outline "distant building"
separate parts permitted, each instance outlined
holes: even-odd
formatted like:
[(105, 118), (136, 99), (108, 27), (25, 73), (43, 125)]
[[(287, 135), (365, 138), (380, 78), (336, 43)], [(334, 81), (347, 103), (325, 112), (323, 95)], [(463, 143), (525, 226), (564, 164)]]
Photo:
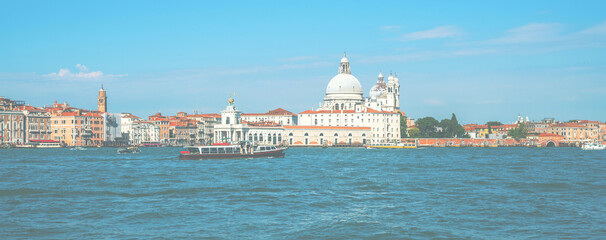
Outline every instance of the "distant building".
[(269, 122), (273, 122), (277, 124), (286, 126), (287, 125), (297, 125), (297, 115), (281, 108), (279, 108), (266, 112), (268, 113), (242, 113), (241, 117), (243, 121), (256, 123)]
[(317, 110), (309, 110), (299, 113), (298, 118), (298, 126), (331, 127), (370, 127), (370, 132), (366, 138), (367, 143), (380, 143), (400, 141), (400, 116), (405, 114), (399, 110), (400, 106), (399, 97), (399, 81), (397, 76), (389, 75), (387, 83), (385, 83), (382, 73), (379, 73), (378, 79), (376, 83), (369, 92), (370, 98), (363, 98), (363, 91), (360, 83), (356, 77), (352, 75), (348, 59), (345, 55), (341, 60), (337, 75), (330, 80), (327, 86), (324, 101)]
[(599, 133), (600, 133), (599, 125), (597, 124), (582, 125), (578, 123), (558, 123), (552, 125), (546, 129), (546, 133), (560, 135), (564, 137), (564, 141), (568, 144), (581, 144), (581, 142), (598, 140), (600, 137)]
[(26, 142), (26, 131), (25, 116), (23, 112), (17, 111), (0, 111), (0, 143), (7, 144), (22, 144)]

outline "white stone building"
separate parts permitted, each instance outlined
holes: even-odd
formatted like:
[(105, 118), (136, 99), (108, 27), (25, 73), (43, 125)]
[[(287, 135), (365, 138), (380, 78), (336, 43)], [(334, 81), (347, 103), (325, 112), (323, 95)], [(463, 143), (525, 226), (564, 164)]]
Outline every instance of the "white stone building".
[(160, 128), (152, 122), (148, 121), (135, 121), (131, 124), (132, 129), (129, 135), (130, 139), (129, 139), (131, 144), (157, 143), (161, 142), (160, 141)]
[(341, 60), (338, 74), (330, 80), (326, 89), (326, 96), (317, 111), (310, 110), (299, 113), (298, 118), (299, 126), (324, 126), (347, 127), (370, 127), (370, 132), (366, 138), (369, 144), (391, 142), (400, 140), (400, 116), (404, 113), (399, 110), (400, 106), (399, 99), (399, 80), (391, 74), (388, 78), (388, 82), (384, 83), (383, 76), (381, 72), (376, 85), (372, 87), (369, 93), (370, 98), (363, 98), (363, 90), (360, 83), (356, 77), (352, 75), (348, 59), (345, 55)]

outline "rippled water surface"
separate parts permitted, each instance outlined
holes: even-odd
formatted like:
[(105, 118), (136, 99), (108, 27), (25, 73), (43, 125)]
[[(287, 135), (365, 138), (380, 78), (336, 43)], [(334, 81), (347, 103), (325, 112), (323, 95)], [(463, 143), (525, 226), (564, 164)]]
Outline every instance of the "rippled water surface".
[(606, 151), (584, 151), (574, 148), (545, 148), (541, 149), (507, 148), (483, 149), (478, 148), (393, 150), (291, 148), (285, 158), (240, 160), (178, 160), (179, 148), (145, 148), (141, 154), (120, 155), (110, 148), (76, 151), (65, 149), (0, 149), (0, 238), (65, 238), (80, 239), (103, 238), (215, 238), (219, 239), (250, 238), (256, 239), (353, 238), (403, 238), (526, 239), (581, 238), (606, 239)]

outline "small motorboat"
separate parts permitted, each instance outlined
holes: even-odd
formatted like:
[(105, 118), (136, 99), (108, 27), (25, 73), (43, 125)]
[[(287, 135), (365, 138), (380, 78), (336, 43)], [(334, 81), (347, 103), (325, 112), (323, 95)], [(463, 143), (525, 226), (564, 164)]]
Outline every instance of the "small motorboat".
[(583, 144), (581, 148), (584, 150), (602, 150), (606, 149), (606, 145), (605, 145), (598, 143), (589, 142), (584, 144)]
[(117, 151), (117, 153), (121, 154), (126, 153), (139, 153), (142, 151), (137, 147), (128, 147), (126, 148), (119, 148)]

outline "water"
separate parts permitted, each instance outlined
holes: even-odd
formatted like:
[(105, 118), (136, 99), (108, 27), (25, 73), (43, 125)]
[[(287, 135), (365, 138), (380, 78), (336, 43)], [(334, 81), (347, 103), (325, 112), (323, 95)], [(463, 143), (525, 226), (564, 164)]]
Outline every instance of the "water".
[(222, 160), (178, 160), (179, 148), (144, 148), (141, 154), (120, 155), (110, 148), (79, 151), (64, 149), (0, 149), (0, 239), (25, 238), (86, 239), (109, 238), (131, 239), (136, 238), (290, 239), (361, 238), (396, 239), (458, 238), (465, 239), (552, 239), (557, 238), (606, 239), (606, 151), (584, 151), (574, 148), (527, 149), (523, 148), (481, 148), (393, 150), (293, 148), (288, 150), (286, 159)]

